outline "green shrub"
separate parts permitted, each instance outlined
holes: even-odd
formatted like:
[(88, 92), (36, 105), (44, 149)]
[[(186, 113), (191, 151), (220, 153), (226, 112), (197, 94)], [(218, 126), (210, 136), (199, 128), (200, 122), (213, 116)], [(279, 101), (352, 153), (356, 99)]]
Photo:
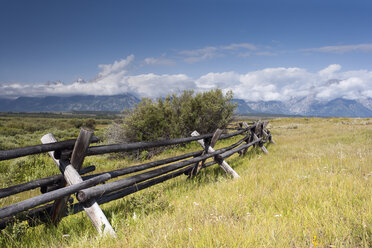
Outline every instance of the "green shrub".
[(86, 127), (94, 130), (95, 129), (96, 121), (93, 119), (88, 119), (87, 121), (86, 119), (85, 126)]
[(70, 122), (75, 128), (80, 128), (84, 125), (84, 121), (80, 119), (71, 119)]
[(207, 92), (195, 93), (192, 91), (185, 91), (179, 96), (174, 95), (169, 95), (164, 99), (160, 98), (156, 101), (146, 98), (142, 99), (138, 106), (129, 113), (124, 120), (123, 127), (124, 136), (126, 142), (150, 141), (165, 139), (190, 136), (190, 133), (195, 130), (202, 134), (212, 132), (219, 128), (224, 128), (230, 120), (233, 114), (236, 105), (230, 102), (233, 96), (231, 91), (227, 92), (225, 96), (220, 89), (216, 89)]

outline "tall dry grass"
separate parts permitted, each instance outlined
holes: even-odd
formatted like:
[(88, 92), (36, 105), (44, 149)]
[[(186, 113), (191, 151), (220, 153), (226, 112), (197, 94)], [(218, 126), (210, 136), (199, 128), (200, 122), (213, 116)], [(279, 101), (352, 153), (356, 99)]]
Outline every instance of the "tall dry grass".
[[(28, 228), (20, 224), (3, 232), (1, 238), (3, 246), (46, 247), (288, 247), (372, 247), (372, 119), (310, 119), (272, 119), (269, 126), (278, 145), (269, 145), (269, 155), (264, 155), (260, 152), (252, 151), (245, 157), (232, 157), (228, 161), (241, 177), (237, 181), (227, 177), (218, 166), (206, 169), (195, 180), (187, 180), (183, 176), (125, 198), (102, 206), (118, 235), (116, 240), (97, 238), (95, 231), (84, 213), (65, 218), (59, 226), (50, 228), (43, 226)], [(87, 163), (97, 162), (104, 163), (104, 159), (89, 157)], [(120, 164), (120, 159), (105, 165), (106, 169)], [(170, 156), (184, 151), (175, 150), (161, 156)], [(222, 141), (220, 146), (226, 145), (228, 141)], [(191, 145), (190, 150), (196, 147)]]

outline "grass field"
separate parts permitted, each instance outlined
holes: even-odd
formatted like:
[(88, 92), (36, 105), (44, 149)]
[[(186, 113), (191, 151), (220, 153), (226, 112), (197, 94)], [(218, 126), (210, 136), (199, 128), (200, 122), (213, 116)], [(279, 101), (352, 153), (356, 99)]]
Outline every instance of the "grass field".
[[(290, 119), (271, 119), (269, 127), (277, 144), (268, 146), (269, 155), (264, 155), (260, 152), (252, 151), (244, 157), (234, 156), (227, 160), (242, 178), (233, 180), (226, 176), (217, 165), (205, 170), (194, 180), (188, 180), (183, 176), (108, 204), (101, 205), (118, 235), (117, 239), (99, 239), (88, 218), (82, 213), (64, 218), (58, 227), (39, 226), (29, 229), (25, 223), (20, 223), (1, 232), (0, 237), (0, 247), (181, 247), (372, 247), (372, 119), (318, 119), (314, 118)], [(51, 161), (45, 154), (24, 158), (0, 162), (1, 184), (17, 183), (58, 172)], [(86, 164), (95, 164), (99, 171), (126, 166), (131, 162), (117, 158), (111, 158), (107, 156), (87, 157)], [(153, 159), (159, 159), (197, 149), (197, 144), (186, 147), (167, 151)], [(8, 199), (0, 200), (1, 207), (38, 193), (34, 191)], [(23, 136), (30, 139), (29, 143), (38, 142), (37, 137), (39, 130)], [(46, 126), (40, 133), (40, 137), (47, 132), (55, 130), (63, 133), (63, 130)], [(16, 172), (23, 166), (27, 166), (17, 178), (9, 170)], [(98, 134), (103, 133), (107, 124), (103, 123), (99, 126)], [(70, 131), (76, 135), (79, 129), (71, 126)], [(2, 135), (3, 143), (14, 142)], [(224, 146), (234, 141), (221, 141), (220, 146)], [(8, 123), (0, 120), (1, 128)], [(65, 136), (60, 134), (61, 139)]]

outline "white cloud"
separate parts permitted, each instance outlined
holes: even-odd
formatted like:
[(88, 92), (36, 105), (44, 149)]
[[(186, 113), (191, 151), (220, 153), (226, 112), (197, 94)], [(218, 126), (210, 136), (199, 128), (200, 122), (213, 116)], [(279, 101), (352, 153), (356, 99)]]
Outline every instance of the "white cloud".
[(168, 74), (158, 75), (151, 73), (149, 74), (144, 74), (133, 76), (127, 77), (125, 80), (130, 90), (128, 91), (138, 94), (142, 96), (151, 97), (156, 97), (165, 96), (171, 93), (178, 93), (184, 90), (189, 89), (195, 89), (195, 82), (185, 74), (176, 74), (170, 75)]
[(331, 46), (327, 46), (315, 48), (309, 48), (301, 50), (303, 51), (313, 51), (317, 52), (334, 53), (338, 53), (342, 54), (343, 53), (359, 51), (362, 52), (371, 52), (372, 50), (372, 44), (356, 44), (354, 45), (347, 45)]
[(372, 71), (362, 70), (352, 71), (338, 72), (334, 77), (342, 80), (334, 82), (330, 84), (322, 85), (317, 88), (317, 97), (321, 99), (332, 99), (342, 97), (348, 99), (353, 99), (372, 98)]
[(235, 85), (241, 84), (240, 79), (240, 74), (233, 72), (224, 72), (222, 73), (209, 73), (200, 77), (200, 78), (195, 81), (198, 88), (199, 89), (203, 89), (208, 90), (213, 88), (217, 88), (226, 89)]
[(163, 96), (169, 93), (176, 93), (186, 89), (194, 89), (196, 86), (195, 82), (185, 74), (179, 74), (167, 75), (169, 74), (157, 75), (152, 73), (137, 75), (127, 75), (127, 68), (134, 61), (134, 56), (132, 54), (125, 59), (116, 61), (112, 64), (98, 65), (101, 70), (93, 80), (86, 82), (80, 78), (76, 81), (70, 84), (65, 84), (60, 82), (43, 84), (7, 84), (0, 85), (0, 97), (36, 96), (51, 95), (76, 95), (80, 94), (87, 95), (112, 95), (121, 94), (129, 92), (140, 96), (153, 98)]
[(332, 64), (330, 65), (324, 69), (319, 71), (318, 73), (320, 77), (324, 78), (329, 79), (335, 78), (335, 72), (342, 70), (341, 69), (341, 65), (336, 64)]
[(329, 87), (325, 86), (319, 88), (319, 92), (317, 95), (318, 98), (325, 99), (331, 99), (339, 97), (344, 97), (350, 99), (356, 99), (360, 96), (360, 92), (358, 91), (362, 90), (365, 86), (363, 81), (359, 78), (352, 77), (345, 80), (340, 81), (339, 83), (335, 83), (328, 86)]
[(179, 52), (180, 55), (184, 56), (184, 61), (188, 63), (192, 63), (201, 61), (212, 58), (225, 56), (227, 52), (227, 54), (233, 54), (237, 52), (239, 57), (240, 56), (247, 56), (247, 52), (238, 52), (244, 50), (244, 51), (249, 50), (257, 50), (258, 48), (254, 45), (250, 43), (231, 43), (233, 44), (222, 46), (208, 46), (200, 49), (190, 50), (184, 50)]
[(220, 87), (223, 91), (232, 90), (236, 98), (244, 99), (249, 101), (270, 100), (288, 100), (294, 97), (303, 97), (311, 95), (321, 100), (325, 99), (329, 100), (341, 97), (349, 99), (358, 99), (372, 97), (372, 71), (365, 70), (349, 71), (342, 71), (340, 65), (333, 64), (317, 72), (310, 72), (303, 68), (293, 67), (289, 68), (281, 67), (258, 70), (245, 73), (229, 72), (211, 72), (194, 79), (185, 74), (164, 74), (160, 75), (152, 73), (133, 75), (128, 75), (128, 69), (135, 57), (132, 55), (108, 65), (100, 65), (101, 70), (94, 80), (86, 82), (80, 79), (70, 84), (65, 84), (60, 82), (41, 84), (23, 84), (17, 83), (0, 85), (0, 97), (36, 96), (55, 95), (75, 95), (79, 94), (104, 95), (115, 95), (129, 92), (141, 96), (153, 98), (167, 95), (169, 93), (177, 93), (187, 89), (194, 89), (198, 91), (203, 91)]
[(101, 64), (97, 66), (102, 70), (98, 75), (98, 76), (103, 77), (112, 73), (118, 72), (119, 71), (123, 71), (134, 59), (134, 55), (130, 55), (125, 59), (121, 59), (120, 61), (116, 61), (112, 64)]
[(254, 45), (250, 43), (233, 43), (227, 46), (222, 46), (219, 48), (226, 50), (233, 50), (242, 48), (250, 50), (257, 50), (258, 48)]
[[(305, 69), (299, 68), (286, 68), (282, 67), (276, 68), (268, 68), (261, 70), (240, 74), (232, 72), (218, 73), (209, 73), (196, 80), (197, 88), (205, 90), (218, 87), (226, 90), (233, 90), (235, 97), (250, 101), (269, 100), (289, 100), (295, 97), (304, 97), (310, 95), (314, 96), (320, 100), (329, 100), (342, 97), (349, 99), (354, 99), (372, 97), (372, 71), (352, 71), (340, 72), (342, 66), (338, 65), (331, 65), (326, 68), (316, 73), (309, 72)], [(340, 79), (334, 80), (328, 81), (331, 79)]]
[(218, 48), (217, 47), (209, 46), (201, 49), (191, 50), (184, 50), (179, 52), (179, 54), (186, 56), (184, 59), (185, 62), (192, 63), (201, 61), (207, 59), (213, 58), (218, 56), (221, 55), (217, 53)]
[[(305, 70), (297, 68), (268, 68), (263, 70), (255, 71), (244, 74), (239, 74), (234, 72), (216, 73), (209, 73), (199, 78), (196, 82), (198, 88), (206, 90), (214, 88), (221, 88), (225, 90), (233, 90), (235, 97), (252, 101), (263, 100), (284, 100), (284, 98), (290, 97), (296, 95), (297, 97), (299, 93), (298, 89), (301, 89), (311, 82), (306, 81), (309, 74)], [(297, 88), (297, 90), (291, 90), (292, 86)]]
[(144, 63), (148, 65), (164, 65), (168, 66), (173, 65), (176, 63), (172, 60), (164, 57), (153, 58), (155, 57), (149, 57), (144, 59)]

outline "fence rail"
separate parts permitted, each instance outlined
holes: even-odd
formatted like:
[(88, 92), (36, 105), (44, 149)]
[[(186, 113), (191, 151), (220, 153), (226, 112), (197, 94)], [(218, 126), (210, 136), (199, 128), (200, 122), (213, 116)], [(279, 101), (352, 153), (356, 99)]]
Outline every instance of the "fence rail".
[[(269, 142), (274, 143), (271, 133), (267, 128), (268, 122), (257, 121), (250, 125), (243, 123), (232, 126), (225, 130), (235, 130), (231, 132), (222, 134), (222, 130), (217, 129), (215, 133), (200, 135), (195, 131), (191, 137), (151, 142), (141, 142), (125, 144), (118, 144), (95, 146), (88, 147), (90, 143), (99, 141), (92, 134), (82, 129), (77, 139), (8, 150), (0, 151), (0, 160), (12, 159), (18, 157), (48, 152), (61, 171), (60, 175), (40, 179), (0, 189), (0, 198), (8, 197), (15, 194), (32, 189), (39, 188), (42, 194), (10, 205), (0, 209), (0, 230), (17, 221), (28, 221), (30, 225), (36, 225), (47, 222), (58, 224), (59, 220), (65, 216), (77, 213), (83, 210), (88, 214), (99, 234), (108, 234), (115, 237), (116, 235), (114, 231), (98, 205), (112, 201), (179, 176), (185, 174), (192, 178), (197, 175), (201, 169), (208, 167), (214, 164), (219, 164), (223, 170), (234, 178), (240, 177), (228, 164), (225, 159), (236, 153), (243, 156), (251, 146), (259, 148), (265, 153), (269, 153), (263, 144)], [(202, 150), (156, 161), (96, 174), (84, 176), (80, 176), (95, 170), (94, 165), (80, 169), (86, 155), (87, 156), (118, 152), (126, 152), (198, 141), (202, 145)], [(217, 140), (230, 138), (239, 135), (244, 135), (241, 139), (229, 146), (215, 150), (213, 148)], [(65, 210), (71, 194), (75, 194), (79, 202), (74, 204), (70, 204), (69, 211)], [(131, 174), (138, 172), (142, 172), (137, 174), (104, 184), (102, 183), (120, 176)], [(51, 133), (42, 138), (43, 143), (56, 141)], [(212, 157), (213, 161), (205, 162)], [(55, 203), (46, 204), (52, 201)]]

